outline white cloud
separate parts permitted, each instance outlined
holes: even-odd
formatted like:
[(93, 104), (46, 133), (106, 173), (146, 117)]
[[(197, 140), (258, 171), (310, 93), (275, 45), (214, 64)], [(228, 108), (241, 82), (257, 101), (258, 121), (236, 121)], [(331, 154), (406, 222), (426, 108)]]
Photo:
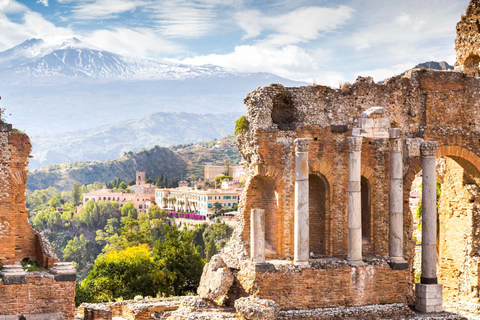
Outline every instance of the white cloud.
[(320, 50), (309, 52), (297, 46), (292, 45), (284, 47), (280, 49), (245, 45), (235, 47), (234, 52), (225, 55), (213, 54), (183, 59), (182, 63), (198, 65), (212, 64), (245, 72), (267, 72), (291, 79), (298, 80), (306, 80), (311, 79), (313, 75), (321, 77), (321, 73), (320, 66), (330, 59), (330, 53)]
[[(8, 2), (7, 4), (0, 12), (0, 30), (2, 30), (0, 41), (0, 51), (8, 49), (30, 38), (41, 38), (47, 41), (59, 41), (68, 38), (73, 37), (74, 33), (70, 29), (57, 27), (52, 23), (43, 18), (41, 14), (31, 11), (27, 7), (13, 0)], [(4, 13), (12, 13), (23, 14), (22, 21), (19, 23), (11, 21)]]
[(259, 36), (266, 31), (271, 33), (266, 39), (260, 40), (259, 44), (271, 46), (281, 46), (303, 42), (320, 38), (327, 32), (333, 31), (345, 23), (352, 17), (354, 9), (346, 6), (339, 6), (335, 8), (315, 7), (303, 7), (282, 15), (274, 16), (267, 16), (255, 10), (242, 11), (236, 14), (236, 20), (238, 24), (246, 33), (244, 38), (254, 38)]
[(14, 0), (0, 0), (0, 12), (7, 13), (21, 13), (29, 10), (28, 7)]
[(181, 53), (185, 50), (180, 46), (170, 41), (164, 39), (159, 36), (151, 29), (139, 28), (135, 29), (119, 28), (112, 30), (99, 30), (87, 35), (81, 39), (105, 50), (125, 55), (145, 57), (154, 57), (164, 53)]
[(94, 0), (96, 1), (77, 4), (72, 10), (72, 18), (79, 20), (104, 19), (116, 18), (119, 14), (126, 12), (135, 10), (137, 7), (145, 5), (147, 3), (144, 1), (126, 0)]
[[(383, 45), (397, 44), (409, 46), (424, 46), (425, 42), (438, 39), (455, 37), (455, 25), (459, 21), (460, 17), (458, 13), (460, 8), (465, 8), (462, 3), (458, 1), (442, 0), (431, 1), (403, 0), (405, 1), (377, 3), (379, 6), (366, 9), (366, 11), (359, 13), (369, 17), (351, 36), (347, 43), (351, 44), (358, 50), (365, 50), (376, 46)], [(373, 10), (377, 10), (374, 14)]]
[(37, 0), (37, 3), (40, 3), (47, 7), (49, 4), (48, 5), (48, 0)]
[(151, 13), (157, 24), (160, 32), (163, 36), (171, 37), (190, 38), (200, 37), (211, 33), (216, 25), (218, 21), (215, 21), (216, 13), (215, 7), (218, 3), (212, 0), (189, 1), (183, 0), (168, 0), (160, 2), (153, 2), (146, 7)]

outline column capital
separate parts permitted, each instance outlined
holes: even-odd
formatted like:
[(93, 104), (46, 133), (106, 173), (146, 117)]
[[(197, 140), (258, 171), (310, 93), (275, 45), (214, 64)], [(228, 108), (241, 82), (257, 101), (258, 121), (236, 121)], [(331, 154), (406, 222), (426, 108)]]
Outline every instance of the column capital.
[(362, 141), (363, 138), (361, 137), (348, 137), (347, 140), (348, 140), (349, 150), (352, 152), (359, 152), (361, 151)]
[(420, 148), (422, 157), (423, 156), (435, 156), (437, 148), (438, 148), (438, 143), (435, 141), (426, 141), (422, 142)]
[(389, 134), (389, 138), (391, 139), (395, 139), (400, 138), (401, 134), (401, 129), (399, 128), (392, 128), (388, 129)]
[(307, 152), (308, 150), (308, 146), (310, 142), (313, 139), (309, 138), (298, 138), (294, 140), (295, 150), (297, 152)]
[(395, 139), (390, 139), (390, 141), (391, 151), (402, 152), (403, 150), (403, 139), (397, 138), (393, 138)]

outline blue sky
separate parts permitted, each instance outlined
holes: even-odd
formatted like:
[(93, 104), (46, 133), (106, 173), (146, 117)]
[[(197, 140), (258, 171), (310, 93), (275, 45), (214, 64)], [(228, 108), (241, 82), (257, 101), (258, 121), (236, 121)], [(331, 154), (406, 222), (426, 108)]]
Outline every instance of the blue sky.
[(33, 37), (56, 43), (74, 36), (99, 48), (122, 54), (194, 64), (213, 64), (248, 72), (265, 71), (292, 79), (337, 86), (339, 82), (354, 81), (358, 75), (372, 75), (376, 81), (402, 72), (420, 62), (445, 60), (453, 65), (455, 58), (454, 45), (456, 24), (466, 9), (469, 0), (315, 0), (254, 1), (249, 0), (8, 0), (0, 0), (0, 52)]

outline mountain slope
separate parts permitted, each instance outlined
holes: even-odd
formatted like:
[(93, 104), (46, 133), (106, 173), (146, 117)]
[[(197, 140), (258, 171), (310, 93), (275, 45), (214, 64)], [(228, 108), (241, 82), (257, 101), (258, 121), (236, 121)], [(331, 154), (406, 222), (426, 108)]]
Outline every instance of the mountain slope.
[[(109, 181), (119, 178), (127, 182), (135, 178), (135, 171), (145, 171), (148, 176), (154, 178), (159, 177), (163, 174), (168, 175), (169, 179), (178, 178), (176, 179), (198, 178), (203, 177), (204, 162), (211, 162), (222, 163), (229, 158), (232, 164), (238, 164), (241, 157), (236, 147), (228, 149), (213, 149), (214, 141), (204, 142), (204, 143), (174, 146), (170, 148), (163, 148), (158, 146), (136, 152), (128, 152), (123, 156), (113, 160), (104, 161), (74, 162), (47, 166), (39, 170), (29, 172), (27, 186), (29, 190), (43, 189), (53, 186), (60, 190), (70, 190), (75, 182), (86, 184)], [(233, 145), (235, 138), (228, 136), (221, 140), (227, 140)]]
[(125, 121), (91, 129), (36, 138), (32, 140), (34, 146), (32, 152), (33, 158), (30, 162), (29, 170), (36, 170), (42, 166), (67, 162), (114, 159), (129, 151), (137, 151), (143, 148), (149, 148), (156, 145), (164, 146), (204, 141), (220, 138), (233, 133), (235, 120), (240, 117), (242, 113), (216, 114), (195, 114), (183, 112), (179, 113), (156, 113), (140, 119)]
[(271, 83), (281, 83), (286, 86), (297, 86), (305, 83), (288, 80), (268, 73), (243, 73), (212, 65), (192, 66), (132, 57), (127, 57), (95, 48), (76, 39), (71, 39), (59, 44), (48, 45), (40, 39), (31, 39), (13, 48), (0, 53), (0, 87), (2, 99), (1, 107), (6, 109), (11, 116), (7, 120), (31, 136), (43, 136), (66, 132), (85, 130), (115, 122), (136, 119), (158, 112), (223, 113), (234, 112), (244, 112), (243, 99), (245, 95), (260, 86), (265, 86)]

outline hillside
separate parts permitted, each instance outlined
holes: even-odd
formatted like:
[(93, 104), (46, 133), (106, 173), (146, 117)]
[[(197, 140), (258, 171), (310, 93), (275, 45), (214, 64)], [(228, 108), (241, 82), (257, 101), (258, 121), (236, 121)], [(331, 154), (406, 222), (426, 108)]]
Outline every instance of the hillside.
[[(195, 144), (178, 145), (168, 148), (156, 146), (150, 149), (146, 149), (136, 152), (128, 152), (123, 156), (113, 160), (82, 162), (72, 162), (47, 166), (43, 168), (29, 173), (27, 188), (31, 190), (43, 189), (53, 186), (60, 190), (70, 190), (75, 182), (82, 184), (90, 184), (97, 181), (104, 182), (119, 178), (127, 182), (135, 178), (135, 171), (145, 171), (148, 176), (152, 178), (159, 177), (163, 174), (168, 175), (169, 179), (194, 179), (203, 177), (203, 162), (211, 162), (222, 163), (229, 158), (233, 164), (238, 164), (240, 160), (240, 155), (235, 147), (228, 149), (217, 149), (213, 148), (216, 140)], [(235, 138), (228, 135), (225, 139), (233, 144)]]
[(47, 165), (70, 162), (114, 159), (130, 151), (136, 151), (146, 148), (150, 148), (156, 145), (161, 146), (167, 146), (206, 141), (220, 138), (233, 133), (234, 123), (241, 115), (240, 113), (216, 114), (198, 114), (181, 112), (177, 113), (168, 113), (158, 112), (137, 120), (125, 121), (85, 130), (59, 134), (31, 139), (34, 145), (32, 152), (34, 158), (30, 160), (29, 170), (35, 170)]

